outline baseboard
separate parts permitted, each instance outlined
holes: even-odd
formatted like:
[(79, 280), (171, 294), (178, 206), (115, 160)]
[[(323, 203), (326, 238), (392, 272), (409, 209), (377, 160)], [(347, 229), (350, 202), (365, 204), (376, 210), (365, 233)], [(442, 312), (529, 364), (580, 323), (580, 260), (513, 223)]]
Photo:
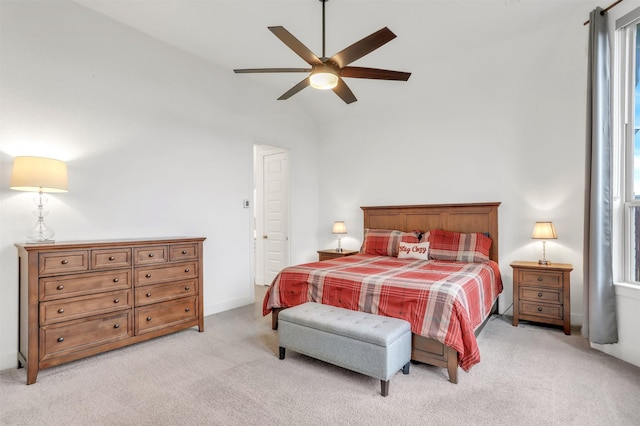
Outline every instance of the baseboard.
[(640, 367), (640, 350), (620, 343), (614, 344), (608, 344), (604, 345), (593, 343), (591, 343), (590, 346), (595, 349), (605, 353), (619, 359), (634, 365)]
[(12, 352), (8, 353), (0, 354), (0, 370), (3, 370), (17, 368), (18, 364), (17, 357), (17, 353), (15, 352)]
[(254, 296), (250, 295), (245, 297), (205, 306), (204, 309), (204, 315), (206, 316), (225, 311), (233, 309), (252, 304), (254, 303)]

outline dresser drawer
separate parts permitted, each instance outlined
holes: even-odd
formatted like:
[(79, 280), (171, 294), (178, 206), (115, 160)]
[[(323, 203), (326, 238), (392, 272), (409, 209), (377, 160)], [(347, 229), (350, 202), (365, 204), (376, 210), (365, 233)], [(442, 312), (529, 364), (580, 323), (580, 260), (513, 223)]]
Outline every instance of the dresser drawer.
[(129, 290), (115, 291), (93, 295), (76, 297), (44, 302), (40, 303), (40, 324), (43, 325), (60, 322), (83, 317), (116, 311), (132, 307), (131, 298), (132, 291), (128, 289)]
[(520, 299), (532, 301), (536, 301), (548, 303), (563, 304), (563, 291), (559, 290), (531, 287), (520, 287)]
[(162, 246), (158, 246), (142, 247), (134, 248), (134, 264), (139, 265), (165, 263), (168, 261), (168, 247), (164, 245)]
[(196, 295), (198, 283), (196, 279), (192, 280), (163, 284), (158, 284), (136, 288), (135, 293), (135, 306), (141, 306), (165, 301), (177, 298)]
[(141, 268), (135, 269), (135, 285), (140, 286), (171, 281), (190, 279), (198, 277), (198, 262), (184, 262), (186, 263), (175, 264), (157, 267)]
[(41, 301), (52, 300), (67, 297), (98, 293), (103, 291), (132, 288), (131, 269), (106, 272), (91, 273), (58, 277), (41, 278), (39, 281), (39, 296)]
[(197, 297), (193, 296), (146, 306), (141, 308), (136, 308), (135, 335), (141, 334), (154, 331), (158, 329), (194, 320), (198, 318), (197, 305)]
[(76, 272), (89, 271), (89, 250), (80, 250), (78, 251), (56, 252), (49, 252), (39, 253), (39, 275), (45, 275), (58, 274)]
[(170, 245), (169, 250), (169, 261), (192, 260), (198, 258), (198, 251), (196, 242), (191, 244)]
[(521, 317), (528, 316), (535, 316), (543, 318), (562, 320), (563, 318), (563, 305), (549, 304), (539, 303), (524, 301), (519, 301), (519, 313)]
[(104, 315), (40, 327), (40, 359), (45, 360), (49, 358), (83, 350), (115, 341), (132, 337), (132, 322), (131, 309), (114, 315)]
[(531, 285), (548, 287), (563, 288), (563, 274), (561, 273), (544, 271), (524, 270), (520, 270), (518, 278), (520, 285)]
[(131, 254), (131, 248), (117, 248), (115, 249), (92, 250), (91, 255), (92, 263), (91, 261), (92, 269), (108, 269), (128, 267), (132, 265)]

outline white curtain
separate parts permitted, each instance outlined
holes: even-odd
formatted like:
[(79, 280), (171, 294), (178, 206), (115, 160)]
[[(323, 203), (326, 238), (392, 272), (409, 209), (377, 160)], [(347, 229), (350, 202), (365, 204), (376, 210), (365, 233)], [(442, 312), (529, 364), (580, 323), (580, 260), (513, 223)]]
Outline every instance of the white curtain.
[(612, 245), (611, 152), (610, 71), (610, 49), (606, 16), (602, 16), (602, 8), (596, 8), (590, 15), (589, 49), (587, 93), (586, 160), (584, 256), (584, 318), (582, 332), (592, 343), (605, 344), (618, 342), (615, 292), (612, 273)]

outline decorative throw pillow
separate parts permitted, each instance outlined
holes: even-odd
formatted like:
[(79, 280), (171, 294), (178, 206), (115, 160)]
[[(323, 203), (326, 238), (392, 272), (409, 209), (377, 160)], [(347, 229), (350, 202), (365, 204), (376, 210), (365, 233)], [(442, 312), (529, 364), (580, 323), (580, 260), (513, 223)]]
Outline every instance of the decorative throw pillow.
[(490, 238), (481, 233), (463, 233), (439, 230), (431, 230), (429, 238), (430, 246), (429, 255), (431, 259), (479, 263), (489, 261), (489, 252), (492, 242)]
[(406, 258), (428, 260), (429, 258), (429, 242), (416, 243), (412, 243), (400, 242), (398, 254), (398, 258)]
[(418, 238), (416, 234), (412, 232), (404, 232), (397, 230), (373, 229), (366, 228), (364, 236), (364, 241), (361, 249), (361, 253), (383, 256), (388, 256), (397, 257), (398, 253), (398, 247), (400, 242), (419, 243)]

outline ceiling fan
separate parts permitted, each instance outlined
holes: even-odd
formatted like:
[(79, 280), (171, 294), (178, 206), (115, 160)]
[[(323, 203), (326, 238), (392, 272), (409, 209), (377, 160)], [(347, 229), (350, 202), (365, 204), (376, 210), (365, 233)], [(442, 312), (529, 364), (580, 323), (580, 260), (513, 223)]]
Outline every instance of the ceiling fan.
[(283, 73), (310, 72), (308, 76), (277, 99), (286, 100), (308, 86), (323, 90), (332, 89), (345, 103), (349, 104), (357, 100), (354, 94), (346, 84), (342, 78), (357, 78), (387, 80), (407, 81), (412, 73), (373, 68), (348, 66), (348, 65), (380, 47), (396, 37), (392, 31), (385, 27), (358, 41), (329, 58), (325, 54), (325, 3), (329, 0), (320, 0), (322, 4), (322, 57), (318, 57), (309, 49), (282, 26), (267, 27), (270, 31), (299, 56), (309, 64), (312, 68), (268, 68), (234, 69), (234, 73)]

